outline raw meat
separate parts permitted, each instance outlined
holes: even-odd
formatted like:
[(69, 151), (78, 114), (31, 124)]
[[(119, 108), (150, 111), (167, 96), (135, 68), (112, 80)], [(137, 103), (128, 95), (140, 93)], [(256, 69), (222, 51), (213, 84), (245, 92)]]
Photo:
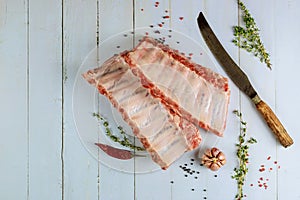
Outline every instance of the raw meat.
[(106, 61), (101, 67), (87, 71), (83, 76), (88, 82), (96, 87), (100, 93), (106, 96), (110, 101), (120, 112), (123, 118), (131, 127), (134, 133), (144, 146), (151, 156), (154, 161), (161, 166), (162, 169), (167, 169), (169, 165), (181, 156), (184, 152), (197, 148), (201, 141), (201, 137), (198, 128), (193, 124), (180, 116), (160, 101), (160, 99), (156, 98), (149, 94), (149, 90), (142, 86), (140, 78), (139, 78), (133, 74), (129, 66), (121, 56), (117, 55)]
[(167, 46), (160, 43), (149, 37), (144, 37), (142, 41), (138, 44), (136, 48), (131, 51), (121, 54), (131, 68), (134, 74), (140, 78), (144, 86), (150, 89), (152, 95), (163, 100), (164, 104), (172, 109), (177, 114), (199, 126), (216, 134), (222, 137), (226, 124), (227, 112), (230, 95), (227, 78), (226, 78), (211, 70), (193, 62), (189, 59)]

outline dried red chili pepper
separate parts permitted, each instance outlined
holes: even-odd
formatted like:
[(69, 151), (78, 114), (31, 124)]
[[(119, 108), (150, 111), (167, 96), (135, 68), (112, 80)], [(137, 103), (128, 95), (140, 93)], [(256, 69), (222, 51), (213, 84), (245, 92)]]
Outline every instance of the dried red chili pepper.
[(134, 156), (132, 152), (127, 150), (121, 149), (116, 148), (111, 146), (99, 143), (95, 143), (95, 145), (96, 145), (101, 149), (108, 155), (115, 158), (119, 159), (126, 160), (133, 158)]

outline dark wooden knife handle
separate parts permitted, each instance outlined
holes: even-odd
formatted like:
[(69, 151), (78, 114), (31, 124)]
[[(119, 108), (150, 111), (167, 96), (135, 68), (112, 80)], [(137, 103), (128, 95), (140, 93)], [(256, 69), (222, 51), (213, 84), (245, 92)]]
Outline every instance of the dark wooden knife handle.
[(264, 101), (259, 99), (259, 101), (253, 101), (255, 104), (257, 109), (261, 114), (274, 134), (278, 140), (282, 145), (282, 146), (287, 147), (293, 144), (293, 140), (289, 135), (284, 127), (280, 121), (272, 110)]

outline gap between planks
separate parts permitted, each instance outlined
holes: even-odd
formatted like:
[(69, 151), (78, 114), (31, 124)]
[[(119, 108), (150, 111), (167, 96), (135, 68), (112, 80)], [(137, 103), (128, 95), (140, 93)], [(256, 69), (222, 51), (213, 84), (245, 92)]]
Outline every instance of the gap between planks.
[[(96, 40), (97, 58), (97, 65), (99, 61), (99, 52), (100, 34), (100, 4), (99, 0), (97, 0), (96, 7), (97, 11), (96, 12)], [(97, 163), (97, 194), (97, 199), (100, 200), (100, 164), (98, 160)], [(97, 111), (99, 114), (99, 95), (97, 95)], [(98, 159), (99, 161), (100, 154), (99, 149), (98, 152)], [(98, 139), (99, 137), (99, 132), (98, 134)]]
[(66, 68), (65, 70), (64, 59), (64, 0), (61, 0), (61, 37), (62, 35), (61, 44), (61, 49), (62, 47), (61, 56), (61, 68), (62, 72), (61, 79), (61, 85), (62, 89), (61, 96), (62, 97), (61, 106), (62, 110), (61, 115), (62, 122), (61, 120), (61, 199), (64, 200), (64, 193), (65, 189), (64, 186), (65, 182), (64, 177), (64, 121), (65, 123), (64, 114), (64, 95), (65, 89), (64, 91), (65, 76)]
[(27, 118), (26, 122), (27, 130), (27, 154), (27, 200), (29, 200), (30, 192), (30, 153), (29, 155), (30, 149), (30, 137), (29, 128), (30, 121), (29, 116), (30, 118), (29, 109), (29, 104), (30, 100), (29, 95), (29, 66), (30, 62), (29, 60), (30, 56), (29, 52), (30, 48), (30, 43), (29, 20), (30, 14), (29, 16), (30, 10), (30, 0), (26, 0), (28, 1), (24, 1), (26, 9), (26, 47), (27, 52), (26, 69), (26, 92), (27, 90), (26, 99), (26, 106)]

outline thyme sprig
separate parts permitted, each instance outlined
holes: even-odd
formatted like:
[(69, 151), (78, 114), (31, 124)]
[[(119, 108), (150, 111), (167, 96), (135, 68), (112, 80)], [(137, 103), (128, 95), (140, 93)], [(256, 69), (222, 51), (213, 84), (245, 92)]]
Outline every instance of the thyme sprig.
[(137, 146), (136, 146), (130, 141), (126, 135), (126, 133), (123, 128), (124, 127), (119, 126), (117, 127), (119, 131), (120, 135), (122, 135), (122, 138), (120, 138), (112, 133), (112, 132), (109, 126), (109, 122), (103, 117), (98, 113), (93, 113), (92, 115), (102, 122), (103, 127), (104, 125), (106, 136), (107, 136), (113, 141), (120, 144), (125, 147), (127, 147), (133, 150), (140, 151), (145, 151), (145, 149), (141, 147)]
[(238, 191), (238, 192), (235, 197), (236, 200), (241, 200), (244, 196), (243, 192), (243, 188), (248, 169), (247, 165), (249, 161), (249, 153), (248, 155), (249, 145), (252, 144), (257, 143), (256, 139), (252, 137), (246, 140), (247, 124), (243, 119), (242, 117), (242, 113), (237, 110), (234, 110), (233, 113), (239, 118), (241, 127), (239, 137), (239, 141), (236, 145), (237, 149), (237, 153), (236, 153), (239, 162), (238, 167), (234, 168), (234, 175), (231, 177), (237, 181)]
[(242, 11), (242, 16), (245, 26), (246, 27), (239, 26), (235, 26), (233, 27), (234, 31), (234, 35), (235, 37), (232, 42), (237, 46), (249, 52), (252, 52), (254, 56), (258, 57), (259, 58), (261, 62), (265, 63), (270, 70), (272, 65), (270, 61), (270, 57), (266, 50), (262, 41), (259, 34), (259, 30), (254, 19), (251, 15), (249, 11), (241, 0), (237, 0), (239, 7)]

